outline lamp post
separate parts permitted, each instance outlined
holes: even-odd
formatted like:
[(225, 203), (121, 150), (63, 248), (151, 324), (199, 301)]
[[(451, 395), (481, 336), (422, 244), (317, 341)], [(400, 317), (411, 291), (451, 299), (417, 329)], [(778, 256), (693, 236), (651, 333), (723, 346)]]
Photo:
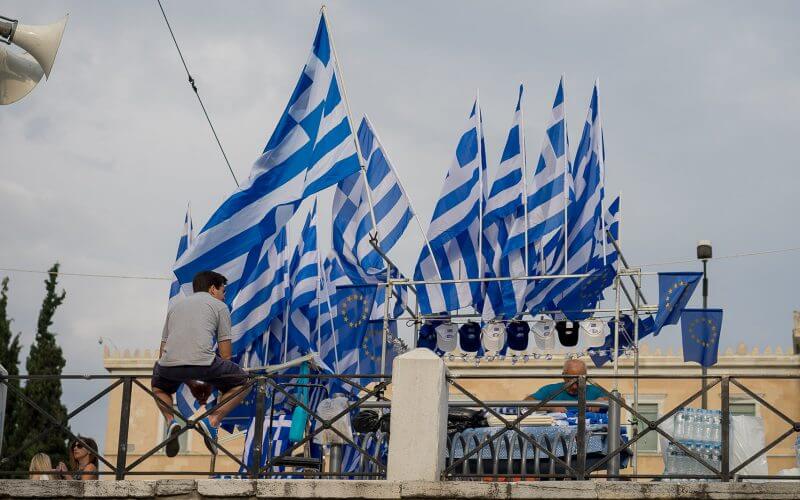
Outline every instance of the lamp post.
[[(712, 258), (712, 245), (710, 240), (700, 240), (697, 245), (697, 258), (701, 260), (703, 264), (702, 295), (703, 301), (703, 307), (705, 310), (708, 306), (708, 289), (707, 266), (708, 260)], [(706, 391), (707, 383), (704, 377), (702, 380), (702, 385), (703, 391), (701, 399), (701, 405), (703, 409), (708, 409), (708, 395)], [(703, 377), (707, 376), (707, 369), (704, 365), (701, 370), (701, 373)]]

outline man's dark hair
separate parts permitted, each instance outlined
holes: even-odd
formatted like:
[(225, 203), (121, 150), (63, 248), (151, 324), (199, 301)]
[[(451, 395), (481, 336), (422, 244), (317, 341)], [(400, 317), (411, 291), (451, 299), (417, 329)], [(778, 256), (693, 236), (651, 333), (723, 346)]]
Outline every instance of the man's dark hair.
[(206, 271), (201, 271), (194, 276), (192, 284), (194, 292), (207, 292), (212, 286), (219, 288), (228, 283), (227, 280), (223, 275), (213, 271), (208, 270)]

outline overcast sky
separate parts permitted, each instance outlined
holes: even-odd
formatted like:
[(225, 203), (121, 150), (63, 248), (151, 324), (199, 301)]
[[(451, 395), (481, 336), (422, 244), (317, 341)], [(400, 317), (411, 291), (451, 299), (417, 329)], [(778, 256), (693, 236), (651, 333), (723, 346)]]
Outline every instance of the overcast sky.
[[(699, 269), (697, 262), (656, 267), (646, 265), (693, 258), (697, 239), (712, 239), (716, 256), (800, 246), (795, 217), (800, 206), (795, 150), (800, 128), (800, 51), (796, 26), (800, 5), (793, 2), (399, 2), (333, 1), (328, 11), (355, 119), (367, 113), (378, 130), (424, 224), (428, 222), (476, 90), (480, 88), (490, 172), (495, 170), (513, 114), (518, 83), (524, 82), (528, 157), (538, 154), (558, 78), (564, 73), (570, 144), (577, 145), (594, 79), (599, 77), (606, 149), (607, 192), (622, 192), (622, 245), (629, 262), (650, 271)], [(190, 200), (197, 228), (233, 190), (233, 183), (190, 88), (155, 1), (10, 1), (3, 2), (1, 14), (32, 24), (51, 23), (69, 11), (71, 17), (51, 76), (22, 101), (0, 109), (0, 267), (45, 270), (57, 259), (65, 272), (168, 276), (187, 204)], [(319, 2), (208, 2), (165, 0), (165, 8), (237, 177), (243, 180), (271, 133), (306, 60), (318, 20)], [(167, 303), (168, 281), (62, 277), (67, 296), (53, 327), (65, 352), (68, 373), (102, 373), (102, 350), (96, 339), (104, 335), (121, 348), (156, 348)], [(710, 305), (726, 309), (721, 345), (790, 346), (793, 308), (797, 308), (798, 252), (710, 262)], [(27, 348), (35, 331), (45, 276), (1, 271), (11, 277), (9, 310)], [(413, 225), (392, 256), (410, 274), (423, 239)], [(76, 429), (98, 436), (103, 411), (95, 410), (77, 422)], [(70, 408), (91, 393), (88, 384), (65, 387)], [(657, 344), (680, 346), (680, 327), (667, 327)], [(321, 209), (321, 245), (329, 246), (330, 210)], [(647, 297), (656, 301), (655, 280), (651, 277)], [(330, 192), (319, 201), (330, 207)]]

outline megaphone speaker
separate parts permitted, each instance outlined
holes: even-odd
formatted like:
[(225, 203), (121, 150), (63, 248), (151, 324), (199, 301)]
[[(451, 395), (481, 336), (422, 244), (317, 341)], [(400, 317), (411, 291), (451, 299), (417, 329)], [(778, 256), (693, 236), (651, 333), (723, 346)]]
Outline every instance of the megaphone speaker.
[(33, 57), (41, 66), (46, 77), (49, 77), (65, 28), (68, 19), (68, 15), (56, 22), (46, 25), (32, 25), (18, 24), (14, 32), (11, 42), (29, 52)]
[(33, 56), (26, 52), (13, 52), (4, 46), (0, 45), (0, 105), (5, 105), (13, 103), (25, 97), (37, 84), (43, 76), (43, 69)]

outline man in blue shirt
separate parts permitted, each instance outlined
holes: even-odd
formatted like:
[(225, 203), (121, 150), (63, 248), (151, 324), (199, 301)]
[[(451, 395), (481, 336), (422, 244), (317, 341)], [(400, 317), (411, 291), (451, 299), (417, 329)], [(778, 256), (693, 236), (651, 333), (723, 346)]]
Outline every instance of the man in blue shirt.
[[(554, 394), (559, 393), (550, 401), (578, 401), (578, 384), (576, 379), (562, 391), (561, 390), (565, 382), (570, 381), (569, 376), (587, 375), (587, 369), (585, 363), (578, 359), (569, 359), (564, 363), (562, 374), (565, 376), (564, 383), (560, 382), (544, 385), (525, 399), (530, 400), (543, 400)], [(603, 400), (607, 399), (599, 388), (591, 384), (587, 384), (586, 389), (586, 401), (590, 401)], [(566, 408), (562, 407), (550, 407), (549, 410), (555, 412), (566, 412)], [(599, 411), (598, 407), (588, 407), (587, 411)]]

